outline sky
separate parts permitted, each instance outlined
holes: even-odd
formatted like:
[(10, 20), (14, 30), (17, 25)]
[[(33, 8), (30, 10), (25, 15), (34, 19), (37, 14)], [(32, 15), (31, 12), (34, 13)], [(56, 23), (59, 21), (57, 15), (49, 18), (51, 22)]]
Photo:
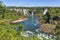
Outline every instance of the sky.
[(8, 6), (17, 6), (30, 7), (38, 7), (43, 6), (44, 7), (45, 6), (50, 7), (48, 6), (55, 7), (60, 7), (60, 0), (2, 0), (5, 5)]

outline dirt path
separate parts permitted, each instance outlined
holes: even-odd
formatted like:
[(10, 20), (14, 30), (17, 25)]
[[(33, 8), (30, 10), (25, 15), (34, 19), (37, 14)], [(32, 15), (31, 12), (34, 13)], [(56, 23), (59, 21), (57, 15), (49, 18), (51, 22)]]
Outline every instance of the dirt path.
[(17, 20), (11, 21), (11, 23), (15, 23), (25, 21), (23, 20), (27, 20), (27, 18), (20, 18)]

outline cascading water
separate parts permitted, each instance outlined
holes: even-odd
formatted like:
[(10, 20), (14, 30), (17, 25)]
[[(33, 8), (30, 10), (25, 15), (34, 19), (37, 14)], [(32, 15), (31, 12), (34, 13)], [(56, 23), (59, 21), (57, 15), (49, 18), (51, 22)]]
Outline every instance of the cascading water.
[(34, 15), (32, 11), (31, 17), (32, 17), (31, 21), (32, 19), (32, 25), (33, 23), (33, 15)]
[(43, 15), (45, 15), (48, 10), (46, 9), (45, 8)]

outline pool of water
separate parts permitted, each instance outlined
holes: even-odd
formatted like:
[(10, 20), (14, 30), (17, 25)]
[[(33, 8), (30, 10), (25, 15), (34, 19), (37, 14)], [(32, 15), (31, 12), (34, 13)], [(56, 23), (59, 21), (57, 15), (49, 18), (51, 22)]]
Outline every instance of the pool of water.
[(22, 22), (16, 23), (14, 24), (19, 25), (20, 23), (24, 25), (24, 30), (28, 31), (26, 30), (30, 31), (34, 31), (36, 29), (40, 28), (40, 22), (38, 21), (38, 17), (33, 16), (29, 16), (31, 17), (28, 17), (28, 19)]

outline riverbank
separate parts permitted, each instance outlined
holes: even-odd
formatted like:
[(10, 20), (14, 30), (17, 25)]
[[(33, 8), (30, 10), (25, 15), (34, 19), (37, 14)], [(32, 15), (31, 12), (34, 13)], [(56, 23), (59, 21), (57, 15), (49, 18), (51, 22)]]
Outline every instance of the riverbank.
[(12, 23), (16, 23), (24, 21), (28, 19), (29, 18), (20, 18), (18, 19), (10, 22)]

